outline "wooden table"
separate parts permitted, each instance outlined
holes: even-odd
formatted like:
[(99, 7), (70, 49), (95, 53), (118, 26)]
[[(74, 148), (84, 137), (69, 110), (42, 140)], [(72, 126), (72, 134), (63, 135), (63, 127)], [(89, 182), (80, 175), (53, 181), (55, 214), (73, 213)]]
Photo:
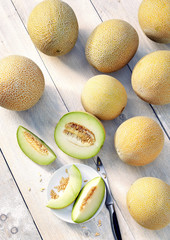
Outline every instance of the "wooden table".
[[(79, 24), (79, 37), (74, 49), (68, 54), (62, 57), (49, 57), (37, 51), (30, 38), (27, 31), (27, 20), (31, 11), (40, 0), (0, 0), (0, 54), (1, 58), (12, 54), (23, 55), (30, 58), (38, 64), (44, 75), (46, 83), (45, 91), (39, 102), (31, 109), (21, 112), (15, 112), (0, 108), (0, 240), (61, 240), (89, 240), (93, 239), (108, 240), (114, 239), (110, 228), (109, 213), (105, 207), (97, 217), (91, 221), (83, 224), (71, 224), (61, 221), (46, 206), (46, 188), (50, 179), (55, 170), (66, 164), (76, 162), (83, 163), (95, 168), (93, 159), (79, 160), (69, 157), (60, 151), (54, 141), (54, 129), (61, 116), (69, 111), (83, 110), (80, 99), (82, 89), (86, 81), (91, 77), (100, 73), (88, 64), (85, 57), (84, 50), (87, 38), (95, 27), (103, 21), (114, 18), (118, 18), (126, 20), (137, 30), (140, 40), (138, 51), (129, 64), (119, 71), (109, 75), (113, 76), (122, 82), (126, 89), (128, 96), (128, 103), (122, 114), (113, 121), (103, 121), (106, 131), (106, 141), (99, 155), (103, 162), (107, 172), (110, 184), (116, 203), (116, 208), (123, 240), (168, 240), (170, 235), (170, 226), (158, 231), (147, 230), (136, 223), (129, 214), (126, 205), (126, 193), (133, 182), (140, 177), (149, 176), (160, 178), (168, 183), (170, 170), (168, 162), (170, 158), (170, 151), (168, 138), (170, 131), (170, 106), (152, 106), (139, 99), (133, 92), (130, 81), (132, 70), (137, 61), (146, 54), (157, 50), (169, 49), (168, 45), (155, 43), (147, 38), (140, 28), (137, 18), (138, 7), (142, 0), (107, 0), (103, 1), (97, 0), (65, 0), (75, 11)], [(135, 167), (129, 166), (120, 161), (115, 151), (113, 141), (115, 132), (118, 126), (127, 119), (140, 114), (154, 118), (161, 126), (165, 136), (165, 145), (161, 154), (153, 163), (143, 167)], [(56, 161), (48, 166), (40, 166), (34, 163), (24, 155), (17, 144), (16, 131), (19, 125), (26, 127), (48, 143), (57, 155)], [(103, 226), (97, 226), (100, 219)], [(40, 188), (45, 188), (41, 193)], [(100, 236), (94, 236), (97, 232)]]

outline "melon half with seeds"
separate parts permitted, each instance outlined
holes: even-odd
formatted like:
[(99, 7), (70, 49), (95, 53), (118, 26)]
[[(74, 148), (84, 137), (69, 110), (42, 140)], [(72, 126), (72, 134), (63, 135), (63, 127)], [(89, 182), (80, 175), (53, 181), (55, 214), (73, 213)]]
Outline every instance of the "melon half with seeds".
[(46, 143), (39, 138), (37, 136), (27, 129), (21, 126), (19, 126), (17, 132), (17, 140), (19, 145), (21, 149), (27, 157), (29, 157), (31, 160), (40, 165), (47, 165), (51, 163), (56, 159), (56, 155), (55, 154)]
[(76, 111), (78, 112), (70, 112), (64, 115), (59, 121), (55, 129), (55, 131), (54, 135), (56, 143), (61, 150), (70, 156), (80, 159), (87, 159), (92, 157), (96, 155), (100, 150), (104, 143), (105, 137), (105, 130), (102, 124), (97, 118), (90, 114), (85, 112), (80, 112)]
[(28, 58), (23, 56), (12, 55), (2, 59), (0, 62), (0, 106), (12, 110), (17, 111), (21, 111), (26, 110), (34, 106), (38, 101), (42, 95), (44, 91), (45, 84), (43, 75), (40, 69), (32, 60)]

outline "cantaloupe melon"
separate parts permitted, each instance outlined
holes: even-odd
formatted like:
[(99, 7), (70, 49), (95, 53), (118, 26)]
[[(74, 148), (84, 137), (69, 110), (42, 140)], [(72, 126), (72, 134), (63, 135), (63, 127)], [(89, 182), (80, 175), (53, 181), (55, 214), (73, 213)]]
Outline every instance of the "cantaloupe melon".
[(106, 73), (111, 72), (117, 71), (123, 67), (129, 62), (136, 52), (138, 47), (138, 35), (134, 28), (130, 24), (125, 21), (118, 19), (113, 19), (104, 22), (97, 26), (91, 34), (88, 39), (86, 45), (85, 51), (86, 57), (89, 63), (99, 71)]
[(154, 41), (161, 43), (170, 43), (170, 1), (168, 0), (143, 0), (139, 8), (138, 15), (139, 22), (142, 29), (148, 38), (149, 38)]
[(126, 91), (123, 85), (116, 79), (110, 76), (106, 75), (98, 75), (89, 79), (85, 85), (81, 96), (82, 104), (85, 110), (90, 113), (102, 120), (110, 120), (116, 118), (122, 112), (125, 107), (127, 103), (127, 96)]
[(127, 206), (130, 213), (133, 218), (141, 225), (146, 228), (153, 230), (157, 230), (163, 228), (169, 224), (170, 222), (170, 186), (160, 179), (152, 177), (145, 177), (139, 179), (133, 183), (129, 190), (127, 194)]
[(38, 4), (32, 11), (29, 17), (28, 22), (28, 31), (31, 38), (36, 47), (42, 52), (48, 55), (53, 56), (59, 56), (67, 54), (74, 46), (77, 40), (78, 34), (78, 24), (76, 16), (72, 8), (66, 3), (59, 0), (45, 0)]
[(132, 73), (132, 79), (131, 77), (132, 85), (133, 89), (138, 96), (145, 101), (152, 104), (158, 105), (162, 105), (170, 103), (170, 51), (156, 51), (145, 56), (137, 63)]
[(152, 119), (148, 117), (142, 116), (138, 116), (129, 119), (122, 123), (118, 128), (115, 134), (115, 148), (120, 159), (124, 162), (131, 165), (138, 166), (142, 166), (150, 163), (155, 160), (162, 150), (164, 143), (164, 135), (162, 130), (158, 123)]
[(23, 56), (12, 55), (5, 58), (0, 61), (0, 106), (11, 110), (20, 111), (26, 110), (30, 108), (35, 105), (43, 94), (45, 84), (43, 75), (39, 67), (30, 59)]

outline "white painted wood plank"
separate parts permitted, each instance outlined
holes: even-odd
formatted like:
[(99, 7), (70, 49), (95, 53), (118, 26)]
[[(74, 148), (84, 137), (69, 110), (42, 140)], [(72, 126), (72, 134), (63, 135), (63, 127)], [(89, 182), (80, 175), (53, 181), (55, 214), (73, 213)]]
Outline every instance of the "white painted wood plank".
[(36, 240), (40, 240), (41, 238), (33, 222), (33, 220), (27, 208), (14, 181), (12, 176), (9, 171), (9, 169), (6, 164), (5, 160), (1, 152), (0, 153), (0, 164), (1, 168), (0, 173), (0, 239), (3, 240), (16, 240), (20, 239), (27, 240), (33, 239)]
[[(137, 62), (145, 55), (154, 51), (161, 50), (170, 50), (170, 44), (163, 44), (157, 43), (149, 39), (143, 32), (139, 24), (138, 19), (138, 10), (142, 0), (107, 0), (103, 1), (97, 0), (91, 0), (92, 3), (98, 14), (99, 14), (102, 21), (105, 21), (109, 19), (122, 19), (130, 23), (136, 30), (139, 36), (139, 46), (137, 51), (135, 55), (132, 59), (128, 65), (132, 71), (134, 67)], [(170, 104), (167, 105), (161, 106), (159, 106), (153, 105), (153, 108), (158, 117), (161, 121), (168, 135), (170, 136)]]
[[(46, 196), (45, 192), (40, 192), (40, 188), (44, 186), (46, 187), (51, 175), (56, 169), (64, 164), (72, 162), (82, 162), (78, 160), (73, 159), (67, 156), (60, 151), (55, 144), (53, 137), (54, 127), (59, 119), (66, 110), (44, 66), (28, 36), (25, 29), (9, 1), (3, 4), (1, 0), (3, 8), (0, 13), (0, 21), (1, 35), (3, 42), (0, 49), (2, 58), (6, 54), (22, 54), (27, 56), (34, 60), (41, 68), (45, 76), (46, 82), (46, 91), (42, 98), (36, 106), (27, 111), (18, 113), (10, 111), (0, 108), (0, 119), (1, 135), (0, 144), (12, 171), (32, 214), (39, 228), (41, 234), (45, 240), (51, 240), (56, 239), (56, 232), (59, 239), (94, 239), (94, 234), (99, 231), (102, 234), (96, 239), (101, 239), (108, 240), (113, 239), (109, 225), (108, 213), (105, 208), (99, 216), (103, 223), (102, 228), (98, 229), (97, 224), (98, 218), (85, 224), (75, 225), (66, 224), (55, 217), (49, 210), (45, 208)], [(161, 236), (166, 240), (170, 233), (168, 227), (160, 231), (150, 231), (141, 227), (131, 218), (126, 206), (126, 194), (131, 184), (138, 178), (144, 176), (152, 176), (159, 177), (165, 181), (169, 182), (169, 167), (168, 163), (169, 151), (169, 143), (166, 136), (164, 150), (156, 161), (149, 165), (144, 167), (133, 167), (123, 164), (118, 158), (114, 149), (113, 142), (114, 134), (118, 126), (124, 121), (132, 116), (141, 115), (146, 115), (156, 119), (149, 106), (135, 96), (130, 86), (130, 77), (128, 68), (126, 67), (113, 75), (123, 82), (128, 92), (128, 104), (123, 114), (113, 121), (104, 122), (107, 135), (106, 141), (103, 148), (100, 153), (101, 158), (106, 168), (113, 193), (125, 221), (122, 220), (120, 212), (118, 214), (121, 229), (123, 232), (123, 239), (154, 240), (162, 239)], [(41, 56), (48, 70), (68, 107), (70, 111), (75, 110), (82, 109), (80, 100), (81, 90), (88, 78), (99, 73), (88, 65), (84, 55), (84, 48), (87, 37), (100, 20), (89, 1), (82, 0), (81, 2), (77, 0), (68, 2), (74, 9), (78, 18), (80, 29), (79, 39), (71, 53), (61, 58), (56, 58), (48, 57), (43, 54)], [(35, 164), (23, 155), (18, 146), (16, 140), (16, 130), (19, 124), (23, 125), (34, 132), (49, 144), (56, 153), (58, 157), (57, 161), (49, 166), (41, 167)], [(15, 0), (14, 4), (23, 21), (26, 21), (30, 11), (38, 1), (27, 1)], [(93, 166), (91, 159), (83, 161), (84, 163)], [(39, 171), (43, 177), (43, 182), (39, 183)], [(31, 185), (32, 190), (28, 196), (28, 189)], [(86, 229), (82, 229), (82, 225), (86, 225)]]
[[(65, 240), (76, 239), (93, 239), (96, 232), (102, 232), (98, 239), (103, 239), (105, 234), (105, 230), (110, 223), (107, 210), (104, 208), (99, 217), (86, 224), (86, 229), (82, 228), (82, 224), (78, 225), (67, 224), (55, 217), (50, 210), (45, 207), (46, 203), (46, 191), (42, 192), (39, 190), (43, 187), (46, 187), (54, 171), (64, 164), (81, 161), (68, 157), (58, 149), (54, 141), (53, 135), (55, 126), (63, 114), (67, 112), (66, 108), (61, 100), (53, 83), (34, 46), (28, 36), (27, 33), (14, 8), (10, 1), (1, 1), (0, 18), (1, 40), (0, 52), (1, 50), (1, 57), (11, 54), (18, 54), (28, 56), (39, 65), (45, 77), (46, 83), (45, 93), (39, 102), (30, 110), (22, 112), (15, 112), (0, 108), (0, 133), (1, 131), (0, 145), (9, 165), (10, 168), (15, 177), (21, 191), (44, 240), (56, 240), (56, 232), (57, 234), (57, 239), (67, 239)], [(42, 167), (29, 160), (20, 150), (16, 138), (16, 133), (18, 125), (22, 125), (29, 129), (47, 142), (57, 154), (58, 158), (54, 163), (49, 166)], [(97, 222), (99, 218), (102, 220), (102, 226), (99, 230), (97, 226)], [(112, 238), (111, 228), (107, 232), (108, 240)], [(43, 181), (41, 183), (40, 180), (39, 173), (41, 173)], [(88, 165), (94, 165), (91, 160)], [(82, 162), (87, 164), (87, 161)], [(27, 190), (31, 188), (30, 192)]]
[[(87, 39), (90, 34), (97, 25), (102, 22), (93, 6), (91, 5), (89, 0), (82, 1), (81, 5), (75, 1), (71, 0), (69, 1), (64, 1), (71, 5), (75, 12), (78, 19), (79, 27), (79, 36), (78, 41), (75, 46), (73, 50), (68, 54), (59, 58), (50, 57), (45, 55), (41, 53), (40, 54), (56, 84), (62, 96), (67, 95), (65, 101), (69, 109), (82, 109), (82, 106), (79, 106), (79, 102), (81, 91), (83, 87), (85, 82), (91, 77), (95, 75), (101, 73), (89, 66), (85, 57), (84, 50)], [(122, 18), (130, 23), (134, 26), (138, 33), (140, 37), (140, 44), (138, 50), (136, 54), (129, 64), (131, 70), (126, 66), (121, 70), (120, 70), (115, 73), (109, 75), (111, 75), (118, 78), (122, 83), (129, 86), (130, 85), (127, 79), (126, 74), (130, 78), (132, 69), (137, 61), (144, 55), (149, 52), (160, 49), (170, 49), (164, 44), (156, 44), (146, 38), (142, 32), (138, 25), (134, 19), (136, 15), (132, 14), (131, 13), (132, 19), (129, 16), (129, 8), (127, 13), (123, 7), (122, 7), (121, 2), (106, 0), (108, 1), (93, 1), (94, 4), (96, 4), (96, 8), (104, 21), (110, 18)], [(28, 18), (31, 11), (37, 3), (41, 2), (41, 0), (35, 0), (37, 1), (30, 0), (29, 3), (22, 1), (22, 3), (18, 0), (13, 0), (19, 14), (26, 27), (27, 25)], [(153, 108), (158, 117), (161, 121), (168, 135), (170, 136), (170, 103), (169, 105), (159, 106), (154, 106)], [(63, 75), (61, 76), (57, 69), (62, 69), (68, 73), (67, 76)], [(134, 94), (136, 96), (135, 100), (139, 101), (138, 97)], [(78, 76), (81, 81), (77, 82)], [(75, 84), (78, 87), (75, 90)], [(80, 71), (84, 73), (80, 75)], [(127, 1), (125, 1), (127, 6)], [(131, 6), (131, 2), (129, 5)]]

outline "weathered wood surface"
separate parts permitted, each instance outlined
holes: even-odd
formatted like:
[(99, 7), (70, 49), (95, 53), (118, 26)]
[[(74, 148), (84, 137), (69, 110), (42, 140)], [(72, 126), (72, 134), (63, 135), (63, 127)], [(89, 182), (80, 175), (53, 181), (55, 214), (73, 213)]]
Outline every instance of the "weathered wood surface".
[[(15, 54), (27, 56), (37, 63), (44, 75), (46, 82), (45, 92), (41, 99), (33, 108), (23, 112), (15, 112), (0, 108), (0, 147), (5, 157), (9, 167), (16, 181), (24, 199), (39, 230), (41, 237), (45, 240), (53, 240), (60, 239), (67, 240), (86, 239), (90, 240), (95, 238), (103, 240), (109, 240), (113, 239), (112, 233), (110, 227), (109, 216), (105, 207), (97, 218), (87, 223), (78, 225), (67, 224), (55, 217), (50, 210), (45, 207), (46, 201), (46, 191), (40, 192), (41, 187), (46, 187), (53, 172), (64, 164), (76, 162), (82, 162), (67, 156), (58, 149), (54, 141), (53, 135), (55, 126), (62, 115), (68, 111), (83, 110), (80, 99), (81, 91), (86, 81), (91, 77), (99, 73), (87, 63), (84, 53), (84, 49), (86, 41), (90, 33), (101, 21), (100, 16), (103, 20), (111, 18), (109, 6), (117, 6), (117, 1), (103, 1), (107, 4), (102, 5), (101, 1), (96, 1), (82, 0), (69, 0), (65, 1), (72, 7), (76, 14), (79, 24), (79, 35), (78, 40), (73, 50), (65, 56), (59, 58), (47, 56), (37, 51), (29, 37), (26, 27), (27, 20), (30, 13), (33, 8), (41, 0), (31, 0), (27, 1), (15, 0), (0, 0), (0, 52), (2, 58), (11, 54)], [(123, 240), (133, 239), (140, 240), (156, 240), (163, 239), (168, 240), (170, 233), (170, 228), (167, 227), (159, 231), (150, 231), (139, 226), (131, 217), (126, 206), (126, 194), (130, 186), (137, 178), (145, 176), (152, 176), (160, 178), (167, 182), (170, 180), (169, 175), (170, 171), (168, 162), (170, 155), (169, 141), (165, 133), (165, 145), (163, 150), (159, 157), (152, 163), (147, 166), (141, 167), (132, 167), (122, 163), (118, 158), (114, 148), (113, 140), (116, 129), (122, 122), (131, 117), (139, 115), (144, 115), (149, 116), (158, 121), (158, 119), (151, 107), (136, 96), (132, 90), (130, 82), (131, 72), (127, 66), (121, 70), (111, 75), (119, 79), (124, 85), (127, 91), (128, 97), (128, 104), (124, 111), (119, 117), (112, 121), (107, 121), (103, 122), (106, 130), (106, 141), (99, 155), (104, 163), (108, 176), (113, 194), (116, 200), (117, 210)], [(16, 132), (19, 125), (26, 127), (48, 143), (57, 155), (57, 160), (49, 166), (41, 166), (37, 165), (28, 159), (21, 151), (18, 146), (16, 138)], [(166, 131), (168, 132), (168, 107), (154, 108), (157, 114)], [(134, 5), (129, 1), (123, 0), (119, 3), (121, 7), (118, 12), (121, 19), (127, 17), (129, 10), (126, 11), (122, 4), (133, 5), (133, 15), (135, 11)], [(134, 60), (129, 65), (132, 69), (137, 55), (139, 60), (139, 58), (146, 53), (144, 49), (140, 48)], [(95, 167), (92, 159), (82, 161), (83, 163)], [(98, 227), (97, 225), (99, 218), (102, 222), (102, 226)], [(166, 48), (166, 45), (157, 46), (157, 49)], [(28, 214), (26, 207), (22, 215)], [(100, 236), (95, 237), (96, 232), (100, 232)], [(152, 52), (152, 43), (148, 47)], [(0, 210), (6, 205), (0, 205)], [(141, 38), (145, 38), (139, 31)], [(42, 181), (41, 183), (39, 174), (41, 174)], [(129, 16), (129, 22), (133, 21)], [(11, 201), (11, 197), (5, 201)], [(161, 121), (163, 117), (166, 121)], [(4, 170), (0, 169), (0, 174)], [(31, 191), (27, 190), (31, 187)], [(20, 194), (16, 192), (16, 196)]]
[[(144, 56), (154, 51), (161, 50), (170, 50), (170, 44), (163, 44), (157, 43), (153, 41), (146, 37), (141, 28), (138, 21), (138, 10), (142, 0), (107, 0), (103, 1), (97, 0), (90, 0), (99, 16), (102, 21), (105, 21), (109, 19), (122, 19), (130, 23), (136, 30), (139, 36), (139, 45), (137, 53), (135, 55), (129, 63), (128, 66), (129, 66), (129, 70), (132, 71), (136, 63)], [(157, 117), (160, 121), (169, 137), (170, 137), (170, 103), (169, 105), (159, 106), (154, 105), (152, 106), (153, 110), (157, 116)]]
[(23, 200), (16, 185), (15, 181), (13, 178), (5, 161), (5, 159), (1, 152), (0, 153), (0, 169), (1, 167), (0, 174), (0, 239), (3, 240), (16, 240), (21, 239), (28, 240), (32, 239), (36, 240), (40, 240), (41, 238), (34, 223), (32, 218), (29, 213)]

